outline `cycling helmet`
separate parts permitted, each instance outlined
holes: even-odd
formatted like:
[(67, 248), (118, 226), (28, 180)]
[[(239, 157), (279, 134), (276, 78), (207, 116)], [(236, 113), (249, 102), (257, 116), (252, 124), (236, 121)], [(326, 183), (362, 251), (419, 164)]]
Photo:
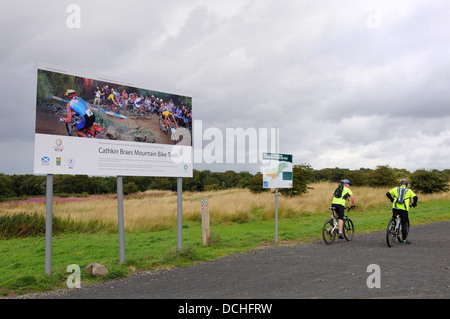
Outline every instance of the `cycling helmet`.
[(65, 93), (65, 97), (66, 96), (70, 98), (74, 97), (75, 95), (76, 97), (76, 93), (75, 90), (71, 89), (67, 89)]
[(341, 180), (342, 185), (343, 184), (347, 184), (351, 185), (351, 182), (347, 179), (343, 179), (345, 180)]
[(408, 181), (406, 179), (402, 179), (399, 183), (400, 187), (401, 185), (405, 185), (407, 188), (408, 184)]

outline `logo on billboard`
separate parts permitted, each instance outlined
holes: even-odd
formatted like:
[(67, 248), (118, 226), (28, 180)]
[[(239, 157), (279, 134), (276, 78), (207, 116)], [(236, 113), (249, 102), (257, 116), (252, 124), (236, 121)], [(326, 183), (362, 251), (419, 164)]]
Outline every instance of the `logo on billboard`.
[(56, 146), (54, 146), (54, 150), (57, 152), (62, 152), (63, 150), (62, 143), (63, 145), (62, 139), (59, 138), (55, 140), (57, 141), (55, 142)]
[(67, 161), (67, 166), (69, 169), (73, 169), (75, 166), (75, 162), (73, 158), (69, 158)]
[(41, 165), (45, 166), (49, 166), (50, 164), (50, 157), (46, 156), (42, 156), (44, 157), (41, 157)]
[(62, 163), (61, 157), (56, 157), (56, 166), (61, 166), (61, 161)]

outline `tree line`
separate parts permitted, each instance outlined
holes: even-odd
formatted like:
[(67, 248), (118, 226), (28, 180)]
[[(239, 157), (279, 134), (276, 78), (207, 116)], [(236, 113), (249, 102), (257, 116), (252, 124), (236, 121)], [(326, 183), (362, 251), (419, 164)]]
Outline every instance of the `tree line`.
[[(353, 170), (342, 168), (327, 168), (316, 170), (307, 164), (293, 166), (293, 188), (278, 190), (282, 195), (291, 196), (297, 196), (308, 192), (311, 183), (318, 182), (333, 182), (338, 183), (343, 179), (349, 179), (354, 186), (393, 187), (397, 185), (400, 179), (405, 178), (409, 180), (411, 188), (417, 192), (429, 193), (449, 191), (450, 170), (429, 170), (421, 169), (411, 172), (405, 169), (392, 168), (387, 165), (380, 165), (375, 169), (360, 168), (359, 170)], [(254, 193), (269, 191), (261, 186), (263, 177), (261, 173), (235, 172), (230, 170), (225, 172), (212, 172), (208, 170), (199, 171), (194, 169), (192, 178), (183, 178), (183, 190), (197, 192), (235, 188), (247, 188)], [(115, 177), (104, 177), (81, 175), (54, 175), (54, 195), (67, 196), (76, 194), (83, 195), (108, 194), (116, 193), (117, 182)], [(43, 196), (46, 192), (46, 176), (29, 174), (21, 175), (8, 175), (0, 173), (0, 200), (5, 200), (16, 197), (37, 196)], [(123, 176), (123, 188), (124, 194), (136, 193), (148, 190), (162, 190), (177, 191), (177, 178), (165, 177), (149, 177)]]

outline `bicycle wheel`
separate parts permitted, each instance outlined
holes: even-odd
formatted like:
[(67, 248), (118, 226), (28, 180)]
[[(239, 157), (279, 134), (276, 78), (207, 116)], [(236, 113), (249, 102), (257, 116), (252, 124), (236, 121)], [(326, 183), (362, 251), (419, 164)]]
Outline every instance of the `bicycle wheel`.
[(137, 119), (139, 115), (139, 111), (135, 108), (134, 108), (130, 111), (130, 115), (133, 119)]
[(72, 124), (74, 123), (65, 123), (66, 129), (69, 136), (77, 136), (76, 132), (75, 131), (75, 125)]
[[(398, 232), (397, 237), (399, 241), (402, 241), (407, 238), (403, 238), (402, 227), (402, 225), (400, 224)], [(408, 236), (410, 225), (409, 226), (409, 222), (408, 220), (407, 225), (406, 237)]]
[(347, 241), (351, 241), (354, 237), (354, 227), (353, 223), (350, 218), (346, 218), (344, 219), (343, 232), (344, 237)]
[(160, 117), (159, 120), (159, 125), (162, 131), (166, 134), (168, 133), (167, 129), (166, 129), (164, 120)]
[(145, 110), (144, 113), (145, 118), (147, 119), (151, 119), (153, 114), (150, 110)]
[(389, 248), (394, 246), (397, 235), (395, 229), (395, 219), (393, 218), (392, 217), (389, 221), (386, 231), (386, 242)]
[(69, 136), (78, 136), (78, 134), (76, 132), (76, 127), (77, 125), (81, 120), (80, 116), (77, 114), (73, 114), (72, 117), (72, 122), (68, 123), (65, 123), (66, 130)]
[(329, 219), (323, 226), (322, 233), (325, 243), (329, 245), (329, 244), (333, 243), (336, 237), (336, 232), (333, 230), (334, 224), (332, 219)]

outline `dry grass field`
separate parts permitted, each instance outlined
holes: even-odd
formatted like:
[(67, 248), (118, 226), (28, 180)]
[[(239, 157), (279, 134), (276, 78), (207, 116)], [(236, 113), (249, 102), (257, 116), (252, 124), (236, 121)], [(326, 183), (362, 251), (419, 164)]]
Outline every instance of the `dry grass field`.
[[(273, 192), (254, 194), (246, 189), (228, 189), (230, 190), (214, 191), (198, 193), (184, 192), (182, 205), (183, 211), (183, 225), (192, 222), (201, 222), (201, 198), (207, 196), (212, 224), (224, 224), (236, 222), (245, 222), (253, 220), (265, 220), (274, 218), (275, 202), (275, 196)], [(177, 203), (177, 197), (176, 193), (160, 191), (147, 191), (136, 196), (126, 197), (124, 201), (125, 228), (126, 232), (134, 232), (153, 231), (171, 228), (176, 225)], [(101, 220), (112, 231), (117, 231), (117, 199), (109, 197), (99, 198), (98, 196), (93, 199), (89, 198), (63, 199), (59, 200), (55, 198), (53, 206), (53, 215), (63, 218), (69, 217), (73, 220), (87, 222), (94, 220)], [(297, 216), (305, 216), (317, 213), (328, 213), (327, 209), (330, 205), (331, 195), (337, 185), (333, 183), (315, 183), (306, 195), (291, 198), (279, 195), (279, 218), (285, 218)], [(362, 211), (383, 203), (390, 205), (385, 195), (387, 188), (352, 187), (358, 211)], [(27, 201), (25, 202), (6, 202), (0, 203), (0, 215), (22, 213), (22, 212), (45, 214), (46, 209), (45, 202)], [(450, 200), (450, 192), (427, 195), (419, 194), (419, 201), (440, 200)]]

